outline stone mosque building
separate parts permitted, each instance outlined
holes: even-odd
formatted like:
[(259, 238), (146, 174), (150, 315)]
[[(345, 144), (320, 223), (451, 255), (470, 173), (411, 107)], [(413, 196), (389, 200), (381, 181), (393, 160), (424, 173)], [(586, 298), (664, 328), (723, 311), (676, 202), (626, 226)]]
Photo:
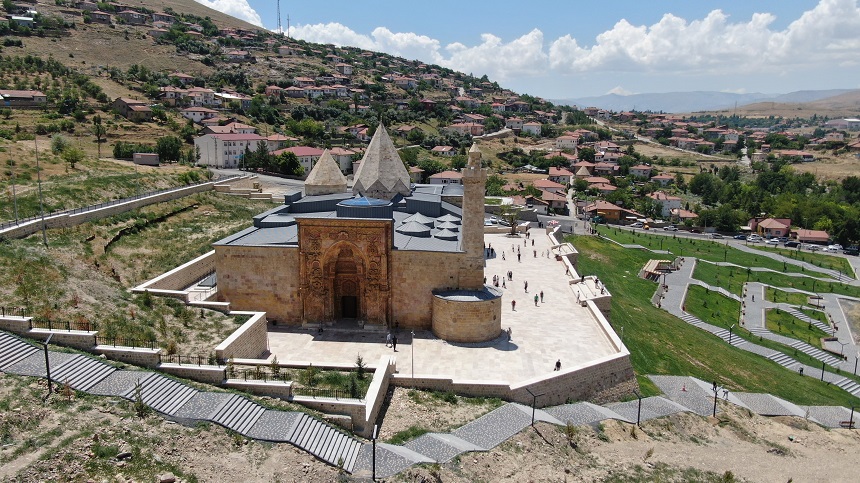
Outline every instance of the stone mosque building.
[(273, 323), (295, 326), (341, 325), (370, 326), (433, 331), (441, 339), (459, 342), (478, 342), (496, 338), (501, 332), (501, 292), (484, 284), (484, 200), (486, 176), (476, 144), (472, 146), (462, 185), (414, 185), (384, 126), (379, 125), (355, 175), (352, 190), (332, 157), (326, 150), (305, 181), (305, 196), (288, 197), (284, 205), (255, 217), (252, 227), (221, 240), (214, 245), (219, 300), (229, 302), (234, 310), (262, 310)]

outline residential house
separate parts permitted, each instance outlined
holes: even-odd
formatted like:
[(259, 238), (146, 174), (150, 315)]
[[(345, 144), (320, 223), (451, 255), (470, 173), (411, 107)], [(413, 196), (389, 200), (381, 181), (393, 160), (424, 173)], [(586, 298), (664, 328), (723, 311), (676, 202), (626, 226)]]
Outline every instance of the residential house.
[(674, 182), (674, 177), (668, 174), (664, 173), (651, 177), (651, 181), (659, 184), (662, 188)]
[(46, 95), (40, 91), (32, 90), (14, 90), (0, 89), (0, 106), (7, 107), (30, 107), (44, 105), (47, 101)]
[(247, 61), (251, 59), (249, 52), (244, 50), (230, 50), (224, 53), (228, 61), (233, 62), (243, 62)]
[(622, 208), (607, 201), (599, 200), (583, 207), (583, 210), (589, 218), (593, 218), (599, 216), (608, 221), (621, 221), (623, 216), (629, 211)]
[(438, 155), (452, 157), (457, 154), (457, 149), (451, 146), (436, 146), (431, 149), (431, 153)]
[(455, 123), (442, 129), (455, 132), (465, 135), (478, 136), (482, 136), (484, 133), (484, 128), (481, 124), (471, 123)]
[(415, 78), (404, 76), (399, 76), (394, 78), (394, 82), (396, 86), (405, 89), (410, 90), (408, 89), (413, 89), (418, 86), (418, 82)]
[(599, 176), (588, 176), (590, 177), (583, 178), (583, 180), (591, 185), (592, 184), (611, 184), (609, 179)]
[(846, 118), (844, 119), (837, 119), (828, 121), (824, 124), (828, 128), (836, 129), (847, 130), (853, 131), (860, 130), (860, 119), (856, 118)]
[(811, 162), (815, 160), (814, 154), (808, 152), (797, 150), (780, 150), (776, 151), (777, 155), (781, 158), (788, 159), (798, 159), (803, 162)]
[(229, 107), (231, 102), (238, 102), (241, 109), (246, 110), (251, 107), (252, 98), (246, 95), (233, 92), (216, 92), (214, 95), (215, 105), (219, 105)]
[(579, 142), (580, 137), (569, 135), (563, 135), (556, 138), (555, 143), (555, 148), (562, 150), (575, 150)]
[(486, 117), (480, 114), (474, 114), (466, 113), (462, 115), (462, 122), (469, 123), (474, 123), (483, 125), (486, 121)]
[(546, 191), (541, 191), (541, 199), (548, 204), (548, 206), (553, 212), (563, 214), (567, 214), (567, 200), (566, 196), (554, 192)]
[(132, 10), (124, 10), (116, 13), (116, 15), (126, 23), (134, 25), (141, 25), (145, 24), (148, 18), (147, 14), (142, 13)]
[(548, 175), (548, 179), (556, 183), (563, 185), (569, 185), (574, 177), (574, 174), (570, 171), (564, 168), (550, 167)]
[(617, 164), (608, 163), (604, 162), (599, 162), (594, 165), (592, 172), (597, 175), (615, 176), (618, 172), (620, 168)]
[(416, 166), (413, 166), (409, 168), (410, 181), (415, 184), (419, 184), (424, 182), (424, 170)]
[(265, 96), (271, 98), (280, 98), (284, 92), (285, 89), (280, 87), (276, 85), (270, 85), (265, 88), (264, 93)]
[(256, 151), (260, 141), (266, 139), (257, 134), (205, 134), (194, 139), (195, 149), (200, 153), (199, 164), (219, 168), (235, 168), (240, 167), (246, 150)]
[(216, 99), (214, 90), (201, 87), (191, 87), (185, 91), (185, 97), (189, 97), (189, 105), (192, 107), (214, 106), (218, 106), (221, 104)]
[(792, 233), (792, 237), (802, 243), (825, 244), (829, 243), (830, 239), (829, 234), (825, 231), (820, 230), (798, 229)]
[(617, 187), (608, 183), (597, 183), (595, 184), (589, 185), (589, 189), (593, 189), (604, 195), (610, 194), (617, 190)]
[(660, 204), (661, 208), (661, 218), (667, 219), (671, 216), (672, 210), (680, 209), (682, 205), (682, 199), (676, 196), (670, 195), (662, 191), (657, 191), (646, 195), (651, 199)]
[(542, 129), (542, 124), (535, 122), (527, 122), (522, 125), (522, 133), (525, 134), (537, 137), (541, 135)]
[(291, 46), (287, 45), (282, 45), (284, 46), (279, 46), (278, 51), (279, 55), (285, 56), (296, 55), (298, 52), (298, 50)]
[(588, 177), (592, 175), (594, 170), (595, 164), (588, 161), (581, 160), (577, 162), (572, 165), (576, 177), (581, 179)]
[(352, 171), (353, 163), (353, 158), (357, 153), (352, 150), (339, 147), (334, 147), (329, 150), (329, 152), (337, 163), (342, 173), (346, 174)]
[(641, 164), (632, 166), (629, 169), (629, 174), (636, 177), (640, 178), (644, 178), (646, 179), (650, 178), (651, 170), (652, 170), (651, 166)]
[(825, 134), (825, 141), (830, 142), (843, 142), (844, 140), (844, 134), (840, 132), (830, 132)]
[(80, 9), (86, 11), (92, 12), (98, 10), (98, 6), (96, 2), (85, 0), (83, 1), (79, 1), (76, 6)]
[(515, 117), (511, 117), (506, 120), (505, 127), (509, 129), (514, 130), (517, 134), (523, 129), (523, 125), (524, 121), (522, 119)]
[(767, 218), (757, 222), (750, 221), (750, 227), (760, 235), (766, 238), (779, 237), (784, 237), (789, 235), (790, 231), (790, 219), (781, 219)]
[(314, 86), (315, 84), (315, 80), (311, 78), (307, 77), (294, 77), (293, 82), (296, 86), (301, 87), (305, 87)]
[(194, 76), (190, 75), (180, 72), (173, 72), (168, 74), (168, 78), (172, 79), (176, 79), (180, 84), (185, 85), (193, 82), (195, 78)]
[(285, 152), (291, 152), (295, 154), (300, 164), (304, 169), (305, 175), (309, 174), (311, 170), (323, 153), (323, 150), (307, 146), (294, 146), (273, 152), (272, 155), (277, 156)]
[(268, 151), (271, 152), (279, 150), (288, 147), (289, 143), (296, 142), (299, 140), (298, 138), (286, 136), (282, 134), (276, 133), (266, 137)]
[(152, 115), (152, 111), (145, 101), (134, 99), (120, 97), (114, 101), (112, 107), (121, 115), (129, 120), (136, 122), (148, 121), (151, 120)]
[(217, 111), (208, 108), (202, 107), (190, 107), (181, 110), (180, 113), (182, 116), (196, 123), (199, 123), (205, 119), (213, 118), (218, 115)]
[(344, 63), (338, 63), (335, 67), (336, 71), (341, 74), (344, 75), (348, 76), (353, 74), (353, 69), (352, 65)]
[(550, 204), (546, 201), (541, 198), (532, 196), (527, 196), (524, 200), (527, 207), (535, 211), (536, 213), (545, 215), (549, 214), (549, 210)]
[(698, 218), (698, 215), (694, 212), (679, 208), (671, 211), (671, 220), (677, 223), (684, 223)]
[(153, 22), (163, 22), (168, 24), (172, 24), (175, 22), (175, 18), (171, 15), (163, 12), (156, 12), (152, 14), (152, 18)]
[(462, 174), (458, 172), (448, 170), (429, 176), (429, 183), (432, 184), (443, 185), (450, 184), (462, 184)]
[(559, 183), (548, 179), (537, 179), (532, 182), (533, 186), (540, 190), (545, 191), (562, 194), (566, 193), (566, 186)]
[(103, 11), (95, 10), (90, 13), (90, 19), (91, 23), (97, 23), (110, 25), (112, 22), (112, 18), (111, 14)]
[(165, 35), (169, 33), (169, 30), (161, 28), (153, 28), (148, 30), (148, 35), (149, 35), (155, 39), (158, 39)]

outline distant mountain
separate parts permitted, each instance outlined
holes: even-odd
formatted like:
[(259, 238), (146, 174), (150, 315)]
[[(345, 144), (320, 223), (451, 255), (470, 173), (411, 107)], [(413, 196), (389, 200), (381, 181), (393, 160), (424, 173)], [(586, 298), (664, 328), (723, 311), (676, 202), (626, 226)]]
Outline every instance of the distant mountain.
[(675, 113), (683, 113), (726, 109), (758, 102), (769, 102), (788, 103), (811, 102), (843, 94), (852, 91), (849, 89), (836, 89), (832, 90), (810, 90), (800, 91), (784, 94), (774, 94), (754, 93), (740, 94), (712, 91), (675, 92), (665, 93), (650, 93), (626, 95), (611, 94), (600, 96), (569, 99), (552, 100), (555, 104), (576, 105), (582, 108), (592, 106), (615, 111), (626, 111), (630, 110)]

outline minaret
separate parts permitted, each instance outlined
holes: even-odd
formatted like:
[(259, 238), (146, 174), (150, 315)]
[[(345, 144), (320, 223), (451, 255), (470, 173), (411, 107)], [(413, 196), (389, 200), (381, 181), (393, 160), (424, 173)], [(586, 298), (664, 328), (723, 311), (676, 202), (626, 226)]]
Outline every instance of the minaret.
[(484, 213), (485, 187), (487, 176), (487, 170), (482, 167), (481, 159), (482, 155), (475, 142), (468, 152), (469, 161), (463, 172), (462, 180), (464, 188), (462, 208), (462, 237), (461, 248), (466, 254), (465, 262), (460, 270), (460, 289), (479, 290), (484, 287)]

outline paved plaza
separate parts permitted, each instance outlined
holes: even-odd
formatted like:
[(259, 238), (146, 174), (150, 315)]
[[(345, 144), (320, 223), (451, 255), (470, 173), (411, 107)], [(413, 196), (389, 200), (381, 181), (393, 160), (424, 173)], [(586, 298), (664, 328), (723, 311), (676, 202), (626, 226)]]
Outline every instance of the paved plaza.
[[(587, 365), (596, 360), (617, 353), (588, 309), (576, 304), (576, 295), (570, 288), (564, 264), (545, 254), (555, 242), (542, 229), (532, 228), (528, 240), (523, 236), (512, 238), (504, 234), (487, 234), (484, 241), (495, 250), (495, 256), (487, 260), (485, 271), (488, 284), (492, 284), (494, 276), (504, 277), (510, 270), (514, 279), (505, 281), (502, 300), (502, 329), (511, 328), (512, 340), (503, 335), (490, 342), (475, 344), (448, 343), (437, 338), (429, 331), (416, 332), (414, 342), (408, 330), (397, 332), (397, 369), (400, 374), (412, 374), (412, 356), (414, 348), (414, 375), (449, 377), (456, 380), (515, 383), (551, 373), (557, 360), (561, 360), (563, 369)], [(359, 353), (367, 363), (375, 364), (382, 355), (391, 355), (392, 349), (385, 346), (385, 332), (326, 330), (321, 334), (308, 329), (286, 329), (269, 332), (270, 351), (281, 362), (312, 362), (317, 365), (336, 364), (353, 364)], [(545, 297), (535, 305), (534, 296), (542, 291)], [(516, 247), (520, 247), (521, 261), (517, 260)], [(516, 301), (516, 310), (512, 310), (511, 301)], [(524, 290), (528, 281), (528, 293)]]

